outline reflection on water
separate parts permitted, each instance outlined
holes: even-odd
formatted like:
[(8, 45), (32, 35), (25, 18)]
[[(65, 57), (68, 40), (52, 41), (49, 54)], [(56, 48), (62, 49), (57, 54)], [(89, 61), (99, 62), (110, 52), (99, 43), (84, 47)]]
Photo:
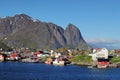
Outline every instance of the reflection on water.
[(81, 66), (76, 66), (72, 65), (66, 66), (56, 66), (43, 64), (37, 63), (38, 64), (34, 63), (28, 63), (12, 62), (4, 62), (0, 63), (0, 80), (119, 80), (120, 78), (119, 73), (120, 75), (120, 68), (103, 69), (91, 68), (89, 68)]

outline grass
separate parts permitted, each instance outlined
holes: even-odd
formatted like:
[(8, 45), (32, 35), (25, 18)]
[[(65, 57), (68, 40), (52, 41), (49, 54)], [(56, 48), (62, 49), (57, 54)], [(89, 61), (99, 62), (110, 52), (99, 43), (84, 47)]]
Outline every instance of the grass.
[(92, 62), (92, 57), (84, 54), (82, 55), (77, 55), (73, 58), (70, 60), (73, 62), (84, 64), (85, 62), (85, 64), (88, 63), (88, 64)]
[(115, 56), (109, 61), (112, 63), (119, 63), (120, 61), (120, 56)]

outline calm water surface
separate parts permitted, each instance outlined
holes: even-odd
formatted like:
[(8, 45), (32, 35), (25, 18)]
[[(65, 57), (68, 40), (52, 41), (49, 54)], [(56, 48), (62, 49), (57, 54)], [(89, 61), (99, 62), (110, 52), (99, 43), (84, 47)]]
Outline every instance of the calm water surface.
[(120, 80), (120, 68), (116, 68), (104, 69), (89, 68), (81, 66), (67, 65), (69, 66), (56, 66), (43, 64), (37, 63), (29, 63), (13, 62), (4, 62), (0, 63), (0, 80)]

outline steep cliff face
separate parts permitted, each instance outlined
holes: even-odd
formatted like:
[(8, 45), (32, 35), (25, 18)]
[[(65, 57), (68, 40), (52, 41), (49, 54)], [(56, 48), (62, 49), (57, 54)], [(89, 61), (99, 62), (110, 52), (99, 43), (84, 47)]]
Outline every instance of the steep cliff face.
[(82, 39), (81, 33), (80, 33), (79, 29), (75, 26), (71, 24), (69, 24), (66, 29), (64, 34), (67, 41), (67, 45), (69, 45), (75, 47), (79, 44), (80, 40), (81, 39)]
[[(20, 15), (16, 15), (13, 17), (0, 18), (0, 39), (6, 44), (11, 47), (24, 47), (33, 48), (50, 49), (56, 49), (62, 47), (77, 48), (84, 49), (88, 49), (88, 46), (82, 37), (80, 32), (78, 28), (75, 26), (71, 24), (69, 24), (65, 31), (62, 27), (55, 25), (57, 24), (42, 22), (40, 21), (32, 18), (27, 15), (23, 14), (18, 14)], [(82, 47), (82, 48), (80, 47), (81, 45)]]

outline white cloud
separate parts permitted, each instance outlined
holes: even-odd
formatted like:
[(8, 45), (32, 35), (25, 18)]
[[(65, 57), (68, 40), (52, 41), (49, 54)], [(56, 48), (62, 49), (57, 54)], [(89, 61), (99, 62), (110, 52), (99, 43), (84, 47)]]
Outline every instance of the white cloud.
[(120, 41), (115, 39), (105, 39), (101, 38), (103, 39), (99, 39), (95, 38), (97, 39), (93, 38), (95, 39), (86, 39), (86, 42), (89, 43), (96, 43), (109, 44), (116, 44), (120, 43)]
[(96, 38), (97, 39), (93, 38), (95, 39), (86, 39), (86, 41), (90, 46), (95, 47), (103, 48), (104, 47), (111, 49), (119, 49), (120, 47), (120, 41), (115, 39), (107, 39), (103, 38), (105, 39), (101, 38), (102, 39), (98, 38), (100, 39)]

